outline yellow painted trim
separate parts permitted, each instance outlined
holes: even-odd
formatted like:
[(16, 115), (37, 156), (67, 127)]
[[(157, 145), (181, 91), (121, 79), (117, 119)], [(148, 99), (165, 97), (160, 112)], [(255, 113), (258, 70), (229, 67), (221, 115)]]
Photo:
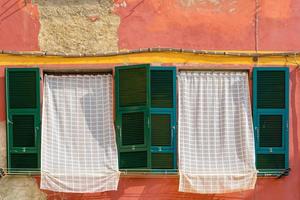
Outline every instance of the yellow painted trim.
[(75, 58), (55, 56), (40, 56), (0, 54), (0, 66), (19, 65), (49, 65), (56, 64), (54, 65), (85, 64), (127, 64), (152, 63), (195, 64), (215, 64), (252, 65), (295, 65), (297, 66), (300, 62), (300, 55), (287, 57), (281, 56), (276, 56), (260, 57), (257, 62), (254, 62), (252, 57), (248, 56), (241, 57), (239, 56), (217, 55), (206, 55), (189, 53), (171, 52), (147, 52), (145, 53), (136, 53), (125, 55), (110, 56), (100, 57), (79, 57)]

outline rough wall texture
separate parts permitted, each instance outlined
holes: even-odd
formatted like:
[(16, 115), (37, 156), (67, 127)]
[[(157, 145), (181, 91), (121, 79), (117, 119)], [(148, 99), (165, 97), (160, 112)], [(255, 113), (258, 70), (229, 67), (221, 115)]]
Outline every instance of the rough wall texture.
[[(6, 125), (5, 121), (1, 121), (3, 122), (0, 122), (0, 168), (7, 168), (6, 151)], [(0, 199), (1, 200), (1, 197)]]
[(51, 52), (79, 53), (96, 53), (114, 51), (118, 50), (117, 42), (118, 42), (117, 30), (119, 25), (119, 17), (113, 13), (113, 0), (37, 0), (40, 16), (40, 21), (41, 27), (39, 35), (39, 45), (41, 50)]
[(4, 177), (0, 179), (0, 200), (4, 199), (7, 200), (42, 200), (47, 198), (46, 194), (40, 191), (38, 186), (34, 178), (27, 176), (4, 176)]

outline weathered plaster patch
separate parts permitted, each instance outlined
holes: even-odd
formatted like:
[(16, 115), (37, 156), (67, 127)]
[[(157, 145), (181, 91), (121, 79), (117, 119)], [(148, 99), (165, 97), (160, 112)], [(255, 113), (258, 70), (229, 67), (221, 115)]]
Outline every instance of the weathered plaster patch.
[(188, 7), (192, 6), (198, 3), (208, 3), (216, 5), (219, 5), (220, 4), (222, 0), (180, 0), (182, 4)]
[(0, 199), (11, 200), (20, 200), (18, 199), (27, 200), (43, 200), (47, 198), (46, 194), (45, 194), (41, 191), (40, 190), (37, 184), (33, 178), (29, 176), (10, 176), (9, 175), (2, 177), (0, 180)]
[(232, 14), (236, 12), (237, 12), (237, 6), (238, 0), (176, 0), (182, 5), (187, 8), (191, 9), (195, 9), (199, 12), (222, 13), (226, 12)]
[(113, 13), (112, 10), (114, 5), (112, 0), (37, 0), (39, 10), (41, 27), (39, 35), (39, 46), (42, 51), (72, 53), (99, 53), (119, 50), (118, 49), (118, 37), (117, 32), (120, 21), (119, 16)]
[(114, 4), (115, 7), (120, 8), (118, 7), (125, 8), (127, 7), (127, 4), (125, 0), (121, 1), (116, 1)]
[[(6, 126), (4, 121), (0, 122), (0, 168), (5, 168), (3, 169), (7, 168), (7, 164), (6, 147)], [(0, 199), (1, 200), (1, 197)]]

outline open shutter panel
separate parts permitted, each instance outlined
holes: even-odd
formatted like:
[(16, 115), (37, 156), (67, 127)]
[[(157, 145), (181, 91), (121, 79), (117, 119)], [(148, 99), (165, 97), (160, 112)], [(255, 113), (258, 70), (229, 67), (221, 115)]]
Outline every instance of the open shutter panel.
[(150, 80), (149, 82), (150, 73), (149, 65), (136, 65), (132, 66), (116, 67), (116, 95), (117, 137), (119, 153), (119, 166), (121, 169), (150, 168), (150, 151), (148, 150), (149, 142), (149, 131), (150, 121), (149, 116), (150, 94), (149, 96), (150, 88)]
[(253, 110), (255, 131), (256, 147), (256, 159), (257, 167), (261, 173), (275, 174), (279, 174), (288, 169), (288, 131), (289, 87), (289, 68), (254, 68), (253, 75)]
[(9, 172), (34, 171), (38, 170), (40, 166), (40, 96), (39, 98), (40, 90), (40, 82), (39, 69), (35, 68), (6, 68), (6, 97), (7, 123), (8, 155), (8, 164)]
[(176, 68), (172, 67), (152, 67), (151, 70), (151, 169), (157, 169), (161, 170), (176, 169)]

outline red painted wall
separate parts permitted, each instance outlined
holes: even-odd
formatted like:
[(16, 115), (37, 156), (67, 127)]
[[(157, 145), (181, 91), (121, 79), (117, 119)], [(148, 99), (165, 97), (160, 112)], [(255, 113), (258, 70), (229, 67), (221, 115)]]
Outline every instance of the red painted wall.
[(300, 40), (299, 36), (300, 28), (299, 24), (300, 18), (300, 11), (299, 13), (300, 5), (300, 1), (296, 0), (274, 0), (270, 1), (264, 0), (260, 0), (261, 4), (259, 22), (259, 50), (268, 50), (291, 51), (300, 51)]
[(239, 50), (255, 50), (255, 34), (254, 26), (255, 4), (253, 0), (234, 1), (230, 0), (226, 1), (222, 1), (217, 5), (210, 3), (202, 3), (210, 1), (193, 1), (200, 3), (195, 3), (190, 6), (184, 6), (181, 0), (169, 0), (165, 1), (149, 0), (130, 0), (126, 9), (120, 7), (117, 11), (121, 18), (121, 23), (119, 29), (119, 49), (130, 49), (154, 47), (167, 47), (193, 49), (203, 49), (230, 50), (234, 49)]
[(38, 35), (40, 26), (39, 21), (38, 9), (36, 5), (29, 4), (24, 2), (28, 0), (0, 0), (0, 50), (30, 51), (35, 51), (39, 50), (38, 43)]
[[(121, 22), (118, 31), (118, 43), (119, 49), (131, 49), (155, 47), (164, 47), (211, 50), (254, 50), (257, 44), (258, 50), (287, 51), (300, 51), (300, 36), (299, 38), (300, 27), (298, 24), (300, 20), (300, 1), (296, 0), (275, 0), (269, 1), (263, 0), (259, 0), (258, 15), (257, 25), (255, 26), (255, 13), (256, 7), (255, 0), (229, 0), (225, 1), (219, 0), (166, 0), (162, 1), (152, 0), (113, 0), (116, 4), (126, 1), (126, 7), (115, 7), (114, 12), (120, 16)], [(0, 0), (0, 50), (11, 50), (26, 51), (39, 50), (38, 41), (38, 37), (40, 26), (38, 9), (37, 4), (23, 3), (28, 0)], [(181, 2), (195, 2), (190, 4)], [(257, 26), (257, 32), (255, 28)]]

